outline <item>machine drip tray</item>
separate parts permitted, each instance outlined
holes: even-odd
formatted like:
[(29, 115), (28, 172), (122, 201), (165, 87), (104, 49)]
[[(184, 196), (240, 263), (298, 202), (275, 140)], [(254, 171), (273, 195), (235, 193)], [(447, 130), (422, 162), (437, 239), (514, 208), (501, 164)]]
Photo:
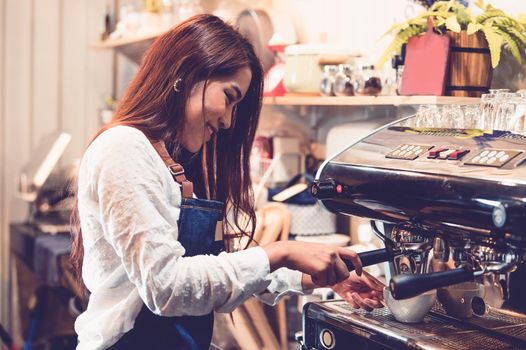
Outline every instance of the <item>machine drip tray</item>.
[(477, 349), (515, 349), (526, 348), (526, 318), (510, 316), (499, 313), (490, 313), (482, 317), (477, 316), (464, 320), (457, 319), (447, 315), (437, 302), (432, 310), (425, 318), (423, 322), (412, 324), (406, 324), (397, 321), (387, 308), (379, 309), (369, 312), (354, 309), (344, 301), (330, 301), (307, 304), (304, 310), (304, 336), (306, 349), (326, 349), (323, 343), (322, 333), (328, 330), (335, 334), (334, 346), (330, 349), (340, 349), (348, 348), (349, 344), (356, 344), (361, 341), (369, 343), (363, 349), (456, 349), (460, 350)]

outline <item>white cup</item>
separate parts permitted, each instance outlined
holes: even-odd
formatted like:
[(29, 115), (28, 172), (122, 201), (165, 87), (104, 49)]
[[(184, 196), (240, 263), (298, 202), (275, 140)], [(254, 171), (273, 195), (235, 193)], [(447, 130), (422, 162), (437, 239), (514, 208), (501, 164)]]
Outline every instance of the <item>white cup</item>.
[(416, 323), (421, 322), (435, 303), (437, 294), (435, 290), (428, 291), (414, 297), (400, 300), (394, 299), (388, 287), (385, 287), (383, 291), (384, 301), (387, 306), (395, 318), (397, 320), (404, 323)]

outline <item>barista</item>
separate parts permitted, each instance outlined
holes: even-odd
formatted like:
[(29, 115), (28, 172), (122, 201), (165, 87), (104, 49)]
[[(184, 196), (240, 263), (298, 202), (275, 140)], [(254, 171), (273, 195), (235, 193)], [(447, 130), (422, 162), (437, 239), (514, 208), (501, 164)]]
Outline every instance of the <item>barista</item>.
[[(355, 307), (370, 310), (381, 306), (382, 284), (371, 277), (361, 274), (361, 263), (356, 253), (341, 247), (300, 242), (284, 241), (233, 252), (219, 252), (214, 243), (217, 222), (252, 236), (255, 220), (249, 172), (249, 157), (261, 107), (263, 71), (252, 47), (238, 32), (218, 18), (210, 15), (199, 15), (188, 20), (158, 38), (146, 54), (138, 72), (120, 103), (112, 122), (97, 134), (84, 154), (80, 167), (77, 190), (78, 210), (74, 212), (75, 231), (72, 257), (90, 294), (87, 310), (77, 318), (75, 326), (79, 341), (77, 349), (209, 349), (213, 323), (213, 311), (228, 313), (254, 293), (267, 303), (274, 303), (286, 293), (308, 290), (318, 286), (332, 286)], [(349, 273), (344, 259), (350, 260), (357, 268)]]

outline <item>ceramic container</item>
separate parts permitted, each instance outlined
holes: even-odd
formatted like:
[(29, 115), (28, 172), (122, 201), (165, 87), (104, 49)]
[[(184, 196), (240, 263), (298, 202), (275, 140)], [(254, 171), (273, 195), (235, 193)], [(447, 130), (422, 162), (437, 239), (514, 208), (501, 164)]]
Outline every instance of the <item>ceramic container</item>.
[(296, 45), (290, 45), (286, 47), (284, 53), (286, 68), (285, 67), (284, 86), (288, 93), (320, 94), (320, 85), (323, 75), (323, 66), (330, 64), (338, 64), (349, 63), (356, 55), (349, 54), (347, 50), (333, 46), (309, 44), (300, 44)]
[(388, 287), (385, 287), (383, 291), (384, 298), (384, 302), (394, 316), (396, 320), (406, 323), (416, 323), (421, 322), (435, 303), (437, 294), (436, 290), (432, 290), (411, 298), (397, 300), (393, 298)]

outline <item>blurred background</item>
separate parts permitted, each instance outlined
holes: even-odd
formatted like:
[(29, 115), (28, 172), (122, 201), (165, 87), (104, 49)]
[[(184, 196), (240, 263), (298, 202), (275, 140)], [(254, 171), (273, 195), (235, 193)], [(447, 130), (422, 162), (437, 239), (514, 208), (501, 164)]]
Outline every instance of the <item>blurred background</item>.
[[(279, 203), (291, 210), (294, 229), (283, 230), (283, 217), (272, 218), (273, 208), (268, 206), (270, 188), (276, 192), (291, 185), (294, 176), (313, 172), (326, 157), (389, 121), (414, 113), (420, 104), (477, 103), (476, 96), (454, 101), (438, 96), (409, 100), (399, 95), (402, 62), (388, 61), (382, 68), (377, 64), (394, 36), (382, 36), (392, 25), (416, 16), (428, 3), (424, 1), (392, 0), (128, 0), (2, 0), (0, 4), (0, 322), (18, 345), (30, 337), (43, 348), (71, 348), (70, 338), (64, 338), (62, 346), (42, 341), (58, 334), (72, 335), (72, 321), (82, 306), (67, 280), (67, 217), (71, 208), (71, 182), (75, 175), (75, 167), (92, 135), (111, 118), (113, 109), (136, 71), (143, 53), (159, 34), (193, 14), (213, 13), (236, 25), (254, 44), (268, 73), (262, 118), (253, 152), (253, 171), (259, 208), (265, 208), (268, 220), (279, 223), (280, 228), (273, 239), (297, 239), (322, 240), (366, 250), (375, 243), (367, 222), (329, 215), (316, 231), (311, 224), (301, 226), (301, 216), (314, 213), (294, 213), (294, 203)], [(299, 328), (300, 309), (296, 300), (261, 323), (269, 322), (275, 346), (287, 349), (292, 334)], [(506, 87), (514, 91), (526, 88), (525, 67), (503, 53), (502, 61), (494, 71), (491, 87)], [(513, 0), (486, 1), (514, 16), (526, 15), (526, 2)], [(42, 234), (63, 239), (36, 242)], [(41, 300), (48, 300), (47, 307), (37, 308)], [(327, 291), (322, 290), (315, 297), (324, 298)], [(337, 75), (343, 85), (334, 85)], [(301, 175), (296, 181), (308, 183)], [(473, 7), (471, 1), (463, 1), (466, 6)], [(313, 59), (315, 71), (309, 71)], [(371, 272), (381, 276), (379, 268)], [(56, 293), (52, 299), (45, 293)]]

